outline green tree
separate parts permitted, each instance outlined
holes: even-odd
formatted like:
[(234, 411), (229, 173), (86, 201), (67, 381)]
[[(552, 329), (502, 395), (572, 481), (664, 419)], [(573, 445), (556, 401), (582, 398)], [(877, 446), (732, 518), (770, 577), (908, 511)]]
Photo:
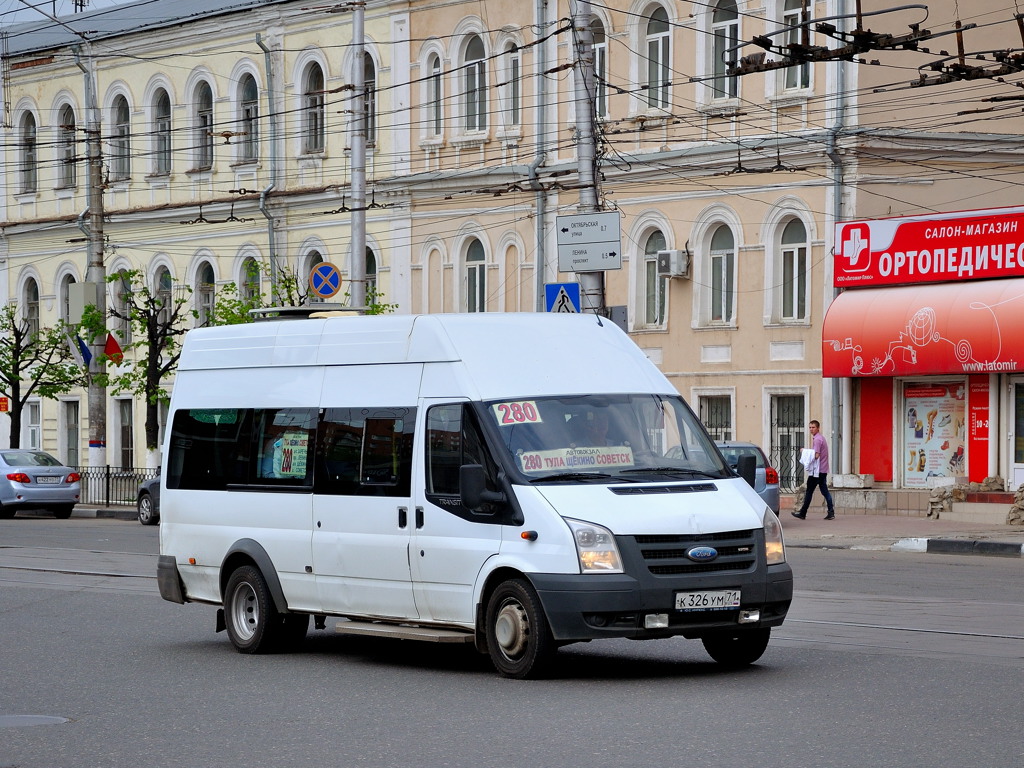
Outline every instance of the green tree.
[[(147, 450), (157, 450), (159, 442), (159, 404), (168, 402), (170, 397), (163, 383), (176, 369), (181, 353), (181, 337), (190, 329), (188, 321), (198, 316), (190, 306), (192, 290), (186, 286), (176, 293), (168, 289), (150, 290), (139, 270), (126, 270), (107, 277), (107, 281), (122, 286), (121, 308), (109, 309), (108, 315), (130, 324), (134, 341), (128, 343), (123, 337), (118, 340), (126, 356), (115, 372), (108, 370), (102, 383), (116, 393), (130, 393), (144, 398), (146, 405), (145, 433)], [(94, 340), (106, 336), (106, 320), (95, 306), (89, 305), (83, 314), (83, 325)]]
[(71, 356), (69, 344), (73, 336), (63, 322), (48, 328), (34, 328), (14, 304), (4, 304), (0, 309), (0, 395), (9, 397), (11, 422), (10, 447), (20, 448), (23, 409), (31, 397), (36, 396), (53, 399), (57, 396), (85, 383), (87, 375)]

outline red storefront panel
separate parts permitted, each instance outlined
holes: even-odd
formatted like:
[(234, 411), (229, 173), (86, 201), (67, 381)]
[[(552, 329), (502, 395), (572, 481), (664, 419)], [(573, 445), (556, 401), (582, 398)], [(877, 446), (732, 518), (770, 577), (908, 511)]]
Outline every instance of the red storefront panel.
[(1024, 278), (919, 285), (845, 291), (832, 302), (825, 317), (822, 336), (823, 376), (828, 377), (909, 376), (944, 374), (974, 374), (1024, 371), (1024, 348), (1020, 343), (1020, 329), (1024, 327)]

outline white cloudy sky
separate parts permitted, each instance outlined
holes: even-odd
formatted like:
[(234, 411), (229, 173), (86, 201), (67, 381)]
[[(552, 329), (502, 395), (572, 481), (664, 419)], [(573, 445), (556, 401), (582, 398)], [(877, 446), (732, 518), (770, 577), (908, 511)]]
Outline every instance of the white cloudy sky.
[[(48, 15), (71, 15), (74, 11), (74, 0), (0, 0), (0, 24), (8, 24), (45, 19), (40, 11)], [(86, 11), (121, 4), (128, 0), (87, 0)]]

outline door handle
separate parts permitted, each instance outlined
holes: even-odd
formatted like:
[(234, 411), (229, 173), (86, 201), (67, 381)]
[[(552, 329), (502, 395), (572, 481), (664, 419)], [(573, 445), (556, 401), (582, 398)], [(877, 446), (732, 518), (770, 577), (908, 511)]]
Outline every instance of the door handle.
[(424, 508), (419, 506), (415, 507), (415, 525), (416, 529), (422, 529), (424, 525)]
[(398, 507), (398, 524), (399, 528), (406, 528), (408, 524), (408, 511), (406, 507)]

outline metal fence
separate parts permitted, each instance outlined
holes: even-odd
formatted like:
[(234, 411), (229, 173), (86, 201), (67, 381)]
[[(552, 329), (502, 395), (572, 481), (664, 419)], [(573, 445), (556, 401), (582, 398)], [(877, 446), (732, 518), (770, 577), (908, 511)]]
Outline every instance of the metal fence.
[(101, 467), (81, 466), (73, 468), (82, 476), (82, 486), (81, 503), (102, 505), (111, 504), (120, 504), (135, 505), (139, 486), (142, 482), (159, 474), (159, 468), (149, 468), (115, 467), (107, 465)]

